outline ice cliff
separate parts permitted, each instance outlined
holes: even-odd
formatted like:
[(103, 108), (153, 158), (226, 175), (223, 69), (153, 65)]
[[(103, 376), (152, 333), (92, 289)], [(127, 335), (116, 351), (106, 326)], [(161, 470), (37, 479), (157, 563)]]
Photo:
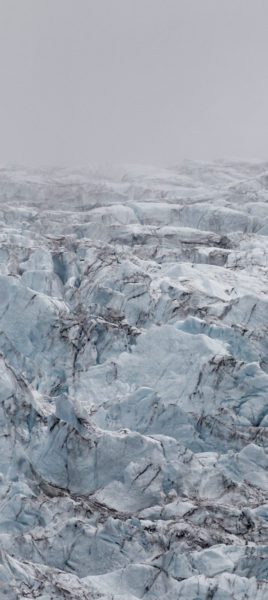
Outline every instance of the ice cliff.
[(267, 282), (268, 260), (268, 164), (219, 162), (207, 164), (185, 162), (180, 168), (161, 169), (133, 167), (107, 169), (30, 171), (8, 168), (0, 169), (0, 400), (0, 598), (99, 600), (266, 600), (268, 596), (268, 478), (267, 473), (268, 309)]

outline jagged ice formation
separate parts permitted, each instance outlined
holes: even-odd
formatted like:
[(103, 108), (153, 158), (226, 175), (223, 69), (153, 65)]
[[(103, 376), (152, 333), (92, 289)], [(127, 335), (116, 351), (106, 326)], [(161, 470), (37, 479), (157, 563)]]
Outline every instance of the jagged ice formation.
[(3, 168), (0, 172), (1, 245), (0, 250), (0, 393), (1, 397), (0, 462), (0, 598), (151, 600), (264, 600), (268, 598), (267, 521), (268, 517), (267, 434), (268, 345), (267, 340), (268, 303), (267, 298), (268, 163), (221, 163), (205, 164), (185, 162), (180, 168), (164, 169), (133, 167), (81, 171), (51, 170), (45, 172)]

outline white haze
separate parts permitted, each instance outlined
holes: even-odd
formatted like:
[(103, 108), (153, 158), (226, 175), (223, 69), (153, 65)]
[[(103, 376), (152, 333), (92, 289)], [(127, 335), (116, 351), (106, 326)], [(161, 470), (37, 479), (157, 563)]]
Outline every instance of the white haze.
[(268, 45), (268, 4), (265, 0), (9, 0), (0, 0), (0, 63), (1, 83), (0, 106), (0, 162), (32, 165), (86, 165), (93, 162), (173, 164), (185, 158), (208, 160), (221, 157), (266, 158), (268, 154), (267, 117), (268, 83), (267, 67)]

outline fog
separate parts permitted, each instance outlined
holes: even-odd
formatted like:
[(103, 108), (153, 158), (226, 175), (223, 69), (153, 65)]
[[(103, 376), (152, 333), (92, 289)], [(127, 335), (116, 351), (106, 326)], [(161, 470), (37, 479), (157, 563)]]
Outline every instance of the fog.
[(128, 163), (175, 164), (185, 158), (207, 160), (218, 158), (268, 158), (268, 4), (267, 0), (0, 0), (0, 162), (30, 165), (85, 166), (90, 163)]

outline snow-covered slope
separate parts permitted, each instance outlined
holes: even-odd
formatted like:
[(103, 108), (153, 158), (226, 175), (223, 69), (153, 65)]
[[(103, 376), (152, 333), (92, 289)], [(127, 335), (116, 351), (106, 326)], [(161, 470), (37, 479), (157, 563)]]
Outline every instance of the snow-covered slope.
[(268, 164), (219, 162), (214, 164), (185, 163), (180, 168), (160, 169), (138, 167), (68, 171), (27, 172), (16, 168), (0, 170), (1, 247), (0, 252), (0, 418), (1, 422), (0, 443), (0, 598), (151, 600), (265, 600), (268, 596), (268, 556), (267, 397), (268, 385), (267, 298)]

